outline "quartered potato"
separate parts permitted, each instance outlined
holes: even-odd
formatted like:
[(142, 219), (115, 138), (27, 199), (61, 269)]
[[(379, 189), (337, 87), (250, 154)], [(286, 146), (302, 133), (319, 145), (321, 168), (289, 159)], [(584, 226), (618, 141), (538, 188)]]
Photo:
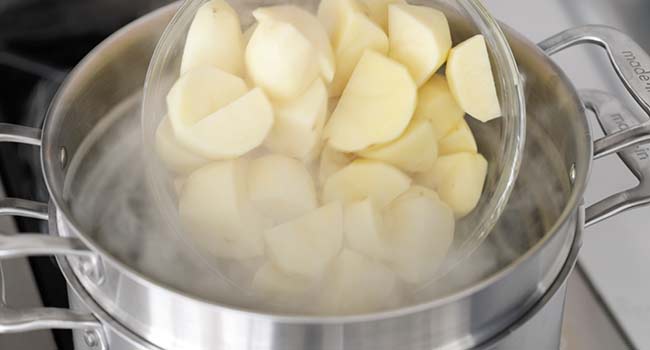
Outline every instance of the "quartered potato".
[(389, 262), (401, 279), (409, 283), (423, 283), (434, 277), (444, 259), (453, 240), (454, 226), (454, 216), (452, 211), (443, 201), (436, 199), (429, 195), (421, 195), (411, 192), (397, 198), (387, 209), (386, 216), (386, 223), (390, 229), (387, 239), (391, 248)]
[(244, 48), (239, 18), (237, 14), (225, 0), (211, 0), (199, 8), (188, 31), (181, 61), (181, 75), (192, 69), (203, 66), (212, 66), (232, 74), (241, 76), (243, 72), (243, 58)]
[(387, 205), (395, 198), (408, 189), (411, 183), (411, 178), (396, 168), (383, 162), (367, 160), (356, 160), (329, 177), (323, 187), (322, 200), (326, 203), (336, 201), (348, 202), (361, 200), (369, 198), (381, 209)]
[(282, 155), (269, 155), (250, 161), (248, 176), (248, 189), (252, 203), (261, 213), (276, 223), (282, 223), (303, 215), (317, 208), (317, 199), (315, 187), (310, 174), (301, 161)]
[(434, 131), (429, 120), (414, 120), (399, 138), (391, 142), (371, 147), (365, 150), (358, 152), (358, 154), (366, 158), (383, 161), (393, 165), (407, 172), (416, 172), (428, 170), (432, 166), (436, 159), (438, 154), (438, 146)]
[(378, 25), (388, 34), (388, 9), (389, 5), (394, 4), (406, 4), (406, 0), (360, 0), (360, 2), (363, 7), (364, 11), (370, 18), (374, 22)]
[(439, 140), (439, 151), (440, 155), (445, 155), (455, 153), (464, 152), (477, 153), (477, 145), (471, 130), (464, 119), (459, 122), (457, 126), (453, 129), (445, 136)]
[(343, 243), (343, 221), (342, 206), (340, 202), (332, 202), (300, 217), (269, 229), (264, 232), (264, 238), (267, 250), (267, 255), (272, 263), (285, 273), (298, 275), (308, 278), (319, 278), (325, 271), (328, 265), (340, 251)]
[(469, 115), (481, 121), (486, 122), (502, 115), (500, 107), (485, 41), (482, 35), (477, 35), (451, 48), (445, 71), (448, 79), (450, 90), (461, 108)]
[(436, 190), (442, 200), (451, 207), (457, 217), (461, 217), (467, 215), (477, 204), (482, 192), (487, 172), (487, 162), (482, 155), (475, 153), (463, 152), (440, 156), (432, 168), (427, 172), (417, 175), (415, 181)]
[(363, 256), (353, 251), (345, 249), (334, 261), (324, 284), (318, 307), (319, 311), (326, 314), (345, 314), (369, 312), (396, 305), (399, 300), (399, 290), (395, 273), (388, 268), (376, 261)]
[(374, 259), (383, 259), (386, 257), (388, 248), (384, 237), (385, 233), (382, 212), (373, 201), (367, 198), (363, 200), (348, 202), (344, 207), (344, 231), (346, 243), (350, 249)]
[(156, 152), (158, 156), (169, 170), (176, 174), (187, 174), (210, 161), (188, 150), (178, 143), (172, 129), (169, 119), (166, 116), (161, 122), (156, 130), (155, 145)]
[(316, 16), (300, 8), (293, 5), (279, 5), (275, 6), (258, 8), (252, 13), (258, 22), (277, 22), (290, 24), (300, 32), (311, 44), (317, 51), (317, 57), (323, 79), (327, 82), (331, 82), (334, 76), (335, 68), (335, 61), (331, 45), (326, 30), (316, 17)]
[(374, 145), (391, 141), (399, 136), (407, 127), (414, 111), (416, 100), (416, 86), (405, 67), (381, 54), (371, 51), (365, 51), (354, 71), (325, 129), (325, 135), (330, 146), (340, 151), (347, 152), (359, 151)]
[(316, 79), (308, 89), (299, 97), (284, 103), (277, 103), (275, 107), (275, 119), (273, 127), (265, 142), (265, 146), (274, 152), (281, 153), (303, 160), (310, 160), (316, 156), (322, 140), (322, 132), (327, 115), (328, 103), (327, 88), (321, 79)]
[(435, 74), (418, 90), (418, 103), (414, 115), (414, 119), (425, 119), (430, 121), (437, 139), (440, 139), (446, 135), (462, 120), (465, 113), (460, 107), (451, 93), (448, 86), (447, 81), (443, 75)]
[(393, 4), (388, 7), (389, 29), (390, 57), (405, 65), (411, 74), (418, 87), (424, 84), (446, 60), (451, 44), (451, 37), (447, 19), (443, 13), (430, 7), (404, 4)]
[(262, 232), (266, 224), (249, 202), (246, 181), (246, 163), (242, 160), (230, 160), (213, 162), (193, 172), (186, 180), (182, 188), (179, 198), (179, 212), (181, 223), (184, 229), (200, 248), (220, 258), (247, 258), (262, 255), (264, 251), (262, 236)]

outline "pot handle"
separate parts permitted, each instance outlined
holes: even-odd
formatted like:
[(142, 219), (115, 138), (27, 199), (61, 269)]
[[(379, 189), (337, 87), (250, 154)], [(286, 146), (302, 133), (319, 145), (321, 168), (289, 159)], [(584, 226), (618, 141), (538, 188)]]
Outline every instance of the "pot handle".
[[(91, 314), (80, 313), (72, 310), (55, 308), (24, 308), (18, 309), (10, 307), (5, 300), (5, 288), (4, 273), (2, 269), (1, 260), (5, 259), (38, 255), (62, 255), (78, 257), (79, 265), (81, 272), (94, 281), (101, 281), (103, 275), (98, 257), (90, 250), (79, 239), (70, 237), (58, 237), (42, 234), (30, 234), (8, 235), (0, 233), (0, 334), (5, 333), (12, 333), (46, 329), (79, 329), (84, 331), (84, 339), (87, 346), (94, 350), (107, 350), (107, 344), (101, 322)], [(16, 198), (1, 198), (0, 203), (0, 215), (20, 216), (44, 220), (48, 220), (48, 205), (44, 203)], [(0, 123), (0, 142), (9, 142), (41, 146), (41, 130), (34, 128), (4, 123)]]
[[(610, 196), (587, 208), (585, 226), (589, 226), (626, 210), (643, 205), (650, 204), (650, 184), (647, 179), (650, 175), (650, 149), (636, 146), (650, 141), (650, 120), (647, 115), (639, 116), (634, 114), (626, 108), (615, 98), (604, 92), (593, 90), (583, 90), (581, 96), (585, 107), (593, 111), (607, 136), (595, 141), (593, 155), (595, 159), (617, 152), (625, 164), (639, 180), (638, 186)], [(547, 39), (538, 44), (541, 49), (550, 55), (572, 46), (583, 43), (595, 44), (605, 49), (614, 69), (626, 88), (646, 113), (650, 116), (650, 56), (635, 42), (628, 36), (614, 28), (601, 25), (587, 25), (566, 30)]]

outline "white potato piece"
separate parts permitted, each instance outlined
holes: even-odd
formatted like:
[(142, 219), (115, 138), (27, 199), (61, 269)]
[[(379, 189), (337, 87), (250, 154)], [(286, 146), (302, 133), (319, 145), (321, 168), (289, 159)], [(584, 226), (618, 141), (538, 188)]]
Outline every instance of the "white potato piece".
[(324, 27), (329, 36), (333, 44), (337, 43), (340, 35), (340, 29), (343, 25), (343, 22), (347, 20), (347, 17), (354, 13), (360, 13), (363, 11), (363, 7), (355, 0), (324, 0), (320, 1), (317, 13), (317, 17)]
[(368, 15), (372, 21), (379, 25), (385, 32), (388, 32), (388, 9), (389, 5), (394, 4), (406, 4), (406, 0), (361, 0), (364, 10)]
[(184, 184), (179, 197), (179, 214), (184, 231), (194, 242), (197, 247), (221, 258), (235, 258), (240, 259), (258, 256), (264, 254), (262, 235), (263, 228), (267, 225), (253, 209), (248, 199), (246, 179), (246, 163), (242, 160), (231, 160), (214, 162), (195, 171), (187, 179)]
[(386, 35), (379, 26), (374, 23), (364, 14), (360, 12), (354, 12), (344, 17), (346, 19), (341, 22), (341, 26), (338, 30), (338, 34), (334, 50), (336, 58), (336, 65), (337, 69), (329, 88), (329, 92), (330, 96), (337, 97), (341, 95), (362, 55), (367, 50), (372, 50), (385, 55), (388, 53), (389, 46), (389, 42)]
[(405, 174), (398, 169), (392, 166), (382, 162), (370, 160), (363, 160), (359, 159), (354, 161), (328, 178), (323, 188), (322, 200), (326, 203), (336, 201), (348, 202), (362, 200), (368, 198), (372, 200), (379, 209), (383, 208), (394, 199), (409, 188), (411, 181), (410, 177)]
[(483, 122), (488, 121), (501, 116), (500, 107), (485, 41), (483, 35), (477, 35), (459, 44), (450, 50), (445, 71), (448, 81), (450, 90), (461, 108), (469, 115)]
[(473, 210), (476, 206), (481, 196), (487, 173), (487, 168), (488, 164), (485, 158), (481, 154), (473, 153), (463, 152), (440, 156), (432, 168), (428, 171), (420, 174), (416, 177), (416, 181), (419, 183), (436, 190), (442, 201), (451, 207), (457, 217), (463, 217)]
[(436, 137), (438, 140), (446, 135), (462, 120), (465, 113), (458, 105), (455, 99), (449, 90), (448, 83), (444, 76), (435, 73), (418, 91), (418, 103), (414, 115), (414, 119), (426, 119), (430, 121), (434, 130)]
[(416, 86), (405, 67), (381, 54), (371, 51), (365, 51), (354, 71), (325, 129), (326, 136), (331, 147), (344, 152), (350, 152), (359, 151), (374, 145), (388, 142), (400, 136), (410, 122), (416, 103)]
[(209, 162), (209, 160), (191, 152), (179, 144), (174, 134), (168, 117), (165, 117), (158, 126), (155, 137), (155, 147), (156, 153), (168, 170), (178, 175), (182, 175), (187, 174)]
[(430, 7), (405, 4), (393, 4), (388, 6), (389, 28), (389, 37), (390, 49), (389, 56), (405, 65), (413, 77), (415, 83), (419, 86), (423, 85), (445, 61), (451, 47), (451, 36), (447, 19), (443, 13)]
[(275, 121), (272, 129), (265, 141), (265, 146), (274, 152), (281, 153), (303, 160), (309, 160), (315, 156), (320, 143), (324, 124), (327, 116), (328, 102), (328, 96), (327, 89), (321, 79), (316, 79), (308, 89), (299, 97), (284, 103), (277, 103), (275, 107)]
[(428, 195), (418, 196), (411, 192), (397, 198), (386, 210), (386, 222), (389, 228), (387, 239), (391, 248), (390, 264), (404, 282), (417, 284), (426, 282), (433, 277), (443, 261), (453, 240), (455, 222), (453, 212), (445, 203)]
[(342, 246), (343, 238), (343, 224), (342, 205), (338, 202), (333, 202), (319, 208), (301, 217), (269, 229), (263, 232), (269, 258), (273, 264), (285, 273), (296, 274), (308, 278), (319, 278), (330, 263), (339, 252)]
[(247, 75), (255, 85), (261, 87), (272, 99), (283, 100), (290, 99), (300, 95), (320, 75), (319, 53), (309, 40), (295, 27), (289, 23), (274, 21), (259, 22), (248, 43), (245, 53), (245, 60)]
[(303, 296), (311, 287), (311, 283), (308, 279), (298, 276), (284, 273), (271, 264), (267, 262), (258, 269), (253, 278), (251, 285), (252, 290), (268, 299), (288, 302), (295, 301), (295, 298)]
[(284, 22), (292, 25), (315, 47), (318, 52), (318, 58), (322, 77), (327, 83), (331, 82), (334, 76), (335, 68), (335, 63), (334, 56), (327, 32), (323, 26), (315, 16), (307, 11), (294, 5), (278, 5), (274, 6), (257, 8), (252, 14), (259, 22), (270, 21)]
[(351, 163), (354, 159), (354, 155), (352, 154), (340, 152), (328, 146), (324, 146), (320, 156), (319, 165), (319, 182), (322, 186), (330, 176), (346, 166)]
[(248, 189), (251, 201), (258, 210), (277, 224), (296, 218), (314, 210), (317, 206), (317, 198), (314, 184), (310, 174), (301, 161), (286, 156), (274, 154), (251, 160), (248, 173)]
[(444, 137), (439, 140), (439, 155), (445, 155), (455, 153), (465, 152), (476, 153), (477, 151), (477, 145), (471, 130), (469, 126), (465, 120), (461, 120), (459, 124)]
[(383, 220), (381, 210), (377, 208), (373, 201), (369, 199), (351, 202), (344, 205), (344, 232), (346, 241), (348, 248), (374, 259), (380, 260), (385, 258), (387, 254), (387, 248), (384, 236)]
[(235, 75), (243, 75), (243, 60), (244, 48), (238, 15), (225, 0), (211, 0), (199, 8), (187, 33), (181, 64), (181, 75), (193, 68), (204, 66), (213, 66)]
[(189, 128), (180, 129), (176, 133), (179, 140), (189, 149), (207, 158), (216, 159), (228, 159), (238, 157), (261, 145), (271, 129), (274, 121), (272, 104), (260, 88), (255, 88), (246, 94), (201, 120)]
[(180, 141), (179, 134), (185, 131), (204, 118), (245, 94), (248, 90), (246, 84), (241, 78), (214, 67), (205, 66), (192, 69), (185, 73), (174, 83), (167, 96), (167, 103), (169, 118), (175, 134)]
[(377, 311), (397, 305), (400, 297), (396, 275), (390, 269), (375, 261), (348, 249), (344, 249), (334, 261), (324, 284), (319, 303), (319, 311), (326, 314), (346, 314), (370, 312)]
[(374, 146), (359, 152), (360, 156), (370, 159), (379, 160), (393, 165), (407, 172), (416, 172), (428, 170), (432, 166), (438, 155), (438, 148), (437, 141), (432, 126), (428, 120), (414, 120), (411, 124), (400, 137), (386, 144)]

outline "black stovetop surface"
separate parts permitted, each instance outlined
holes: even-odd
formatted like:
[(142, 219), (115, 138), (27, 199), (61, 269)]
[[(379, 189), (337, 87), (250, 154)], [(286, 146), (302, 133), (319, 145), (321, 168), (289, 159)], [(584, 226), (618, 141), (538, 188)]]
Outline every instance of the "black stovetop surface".
[[(41, 128), (49, 104), (66, 75), (88, 52), (110, 34), (134, 19), (169, 2), (169, 0), (0, 0), (0, 122), (17, 124)], [(38, 149), (32, 146), (3, 143), (0, 147), (0, 180), (5, 189), (7, 196), (47, 201), (48, 195), (42, 179)], [(29, 258), (29, 261), (44, 305), (52, 307), (68, 307), (65, 282), (53, 259), (48, 257)], [(19, 232), (46, 232), (47, 224), (33, 219), (15, 218)], [(73, 349), (70, 331), (53, 331), (58, 349)]]

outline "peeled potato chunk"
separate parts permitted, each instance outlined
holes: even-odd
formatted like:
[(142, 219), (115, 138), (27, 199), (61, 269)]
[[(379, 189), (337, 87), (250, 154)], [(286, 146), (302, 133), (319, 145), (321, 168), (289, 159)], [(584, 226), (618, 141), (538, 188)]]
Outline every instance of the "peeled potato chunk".
[(454, 212), (457, 217), (461, 217), (466, 215), (476, 207), (481, 195), (487, 172), (487, 161), (481, 154), (464, 152), (440, 156), (434, 165), (429, 171), (419, 174), (416, 178), (417, 182), (436, 190), (440, 197)]
[(452, 43), (449, 27), (446, 17), (442, 12), (426, 6), (419, 6), (404, 4), (393, 4), (388, 6), (390, 51), (389, 56), (405, 65), (413, 77), (415, 83), (419, 86), (423, 85), (445, 61)]
[(330, 146), (344, 152), (350, 152), (359, 151), (374, 145), (388, 142), (400, 136), (410, 122), (416, 104), (416, 87), (406, 68), (398, 63), (374, 51), (365, 51), (354, 71), (326, 127), (325, 132)]
[(197, 12), (189, 29), (185, 43), (181, 64), (181, 75), (193, 68), (204, 66), (213, 66), (232, 74), (239, 75), (243, 74), (243, 58), (244, 48), (238, 15), (225, 0), (211, 0), (200, 7)]
[(322, 200), (326, 203), (334, 201), (350, 202), (370, 198), (378, 208), (382, 209), (395, 198), (408, 189), (411, 183), (411, 179), (405, 174), (396, 168), (383, 162), (368, 160), (355, 160), (344, 168), (333, 174), (327, 180), (323, 188)]
[(390, 143), (374, 146), (358, 153), (366, 158), (383, 161), (398, 167), (404, 171), (413, 172), (424, 171), (431, 168), (437, 157), (438, 153), (437, 141), (432, 126), (428, 120), (415, 120), (405, 131), (400, 137)]
[(465, 113), (458, 105), (455, 99), (449, 90), (448, 84), (444, 76), (435, 73), (419, 90), (418, 95), (418, 103), (414, 115), (414, 119), (426, 119), (430, 121), (437, 139), (439, 140), (446, 135), (462, 120)]
[(440, 155), (445, 155), (455, 153), (465, 152), (476, 153), (477, 151), (477, 145), (471, 130), (465, 120), (461, 120), (459, 124), (453, 129), (446, 136), (439, 140), (439, 151)]
[(169, 119), (166, 116), (161, 122), (156, 130), (155, 145), (156, 152), (159, 157), (167, 168), (175, 174), (187, 174), (209, 162), (209, 160), (193, 153), (186, 149), (178, 143), (172, 129)]
[(188, 177), (183, 186), (179, 198), (179, 214), (183, 229), (196, 244), (200, 248), (220, 258), (233, 258), (242, 259), (264, 254), (263, 248), (262, 231), (265, 224), (253, 209), (248, 200), (246, 177), (246, 163), (240, 160), (214, 162), (195, 171)]
[(354, 12), (344, 17), (345, 19), (341, 21), (341, 26), (338, 30), (338, 36), (334, 43), (334, 49), (337, 69), (332, 82), (329, 88), (329, 95), (335, 97), (340, 96), (347, 84), (356, 66), (365, 50), (372, 50), (385, 55), (388, 53), (389, 43), (386, 35), (379, 26), (374, 23), (364, 14), (360, 12)]
[(343, 153), (333, 149), (331, 147), (325, 146), (322, 151), (320, 156), (319, 171), (319, 183), (323, 185), (330, 176), (346, 166), (354, 160), (354, 156), (351, 154)]
[(266, 262), (255, 274), (251, 285), (251, 289), (269, 299), (289, 302), (295, 300), (294, 298), (304, 295), (309, 289), (311, 285), (310, 280), (294, 275), (286, 274), (279, 270), (270, 263)]
[(347, 21), (347, 17), (354, 13), (358, 13), (363, 11), (363, 7), (355, 0), (321, 0), (317, 12), (317, 17), (323, 25), (331, 40), (334, 44), (337, 43), (340, 36), (340, 30), (343, 26), (343, 22)]
[(383, 218), (380, 209), (376, 207), (373, 201), (369, 199), (351, 202), (344, 205), (344, 232), (346, 241), (348, 248), (374, 259), (382, 259), (386, 257), (387, 248), (384, 236)]
[(293, 5), (279, 5), (275, 6), (259, 8), (253, 11), (253, 15), (259, 22), (272, 21), (288, 23), (296, 28), (316, 49), (318, 53), (318, 60), (320, 65), (321, 75), (326, 82), (331, 82), (334, 76), (335, 68), (335, 63), (334, 56), (327, 32), (323, 26), (314, 15), (305, 10)]
[(270, 218), (276, 223), (281, 223), (303, 215), (317, 208), (317, 200), (315, 188), (311, 175), (300, 161), (283, 155), (269, 155), (251, 161), (248, 173), (248, 187), (250, 198), (254, 206), (264, 215)]
[(272, 129), (265, 141), (266, 147), (273, 151), (304, 160), (308, 160), (314, 156), (320, 143), (324, 124), (327, 116), (328, 100), (327, 90), (321, 79), (317, 79), (299, 98), (275, 105), (275, 121)]
[(389, 5), (394, 4), (406, 4), (406, 0), (361, 0), (361, 3), (364, 8), (364, 12), (366, 12), (372, 21), (379, 25), (385, 32), (388, 32), (388, 9)]
[(477, 35), (459, 44), (450, 50), (446, 68), (446, 74), (451, 92), (462, 109), (471, 116), (481, 121), (486, 122), (502, 115), (500, 107), (485, 41), (483, 35)]
[(376, 311), (397, 305), (399, 298), (397, 279), (394, 272), (377, 262), (351, 250), (344, 249), (334, 262), (328, 276), (325, 280), (319, 303), (319, 311), (326, 314), (342, 314), (359, 313)]
[(439, 195), (433, 190), (427, 187), (419, 185), (412, 185), (406, 192), (402, 193), (399, 197), (401, 200), (412, 197), (426, 197), (430, 198), (434, 200), (440, 200)]
[(397, 198), (387, 209), (385, 218), (389, 229), (388, 239), (391, 249), (390, 264), (398, 274), (400, 278), (409, 283), (422, 283), (432, 278), (442, 263), (453, 240), (454, 226), (455, 222), (453, 212), (445, 203), (428, 195), (417, 195), (411, 192)]
[(199, 121), (245, 94), (248, 89), (244, 81), (240, 78), (217, 68), (205, 66), (193, 69), (185, 73), (174, 83), (167, 96), (167, 104), (170, 122), (177, 137), (184, 131), (190, 128)]
[(342, 206), (338, 201), (328, 204), (298, 218), (267, 230), (264, 233), (268, 256), (272, 263), (285, 273), (294, 274), (309, 278), (316, 278), (322, 275), (328, 265), (341, 250), (343, 239), (343, 223)]
[(304, 92), (320, 73), (319, 53), (312, 43), (294, 26), (288, 23), (276, 21), (260, 21), (257, 25), (246, 48), (245, 55), (245, 62), (248, 76), (256, 86), (261, 87), (272, 99), (283, 100), (294, 98)]
[(178, 138), (186, 147), (207, 158), (216, 159), (227, 159), (240, 156), (262, 144), (271, 129), (274, 120), (272, 104), (260, 88), (255, 88), (246, 94), (201, 120), (189, 128), (176, 131)]

